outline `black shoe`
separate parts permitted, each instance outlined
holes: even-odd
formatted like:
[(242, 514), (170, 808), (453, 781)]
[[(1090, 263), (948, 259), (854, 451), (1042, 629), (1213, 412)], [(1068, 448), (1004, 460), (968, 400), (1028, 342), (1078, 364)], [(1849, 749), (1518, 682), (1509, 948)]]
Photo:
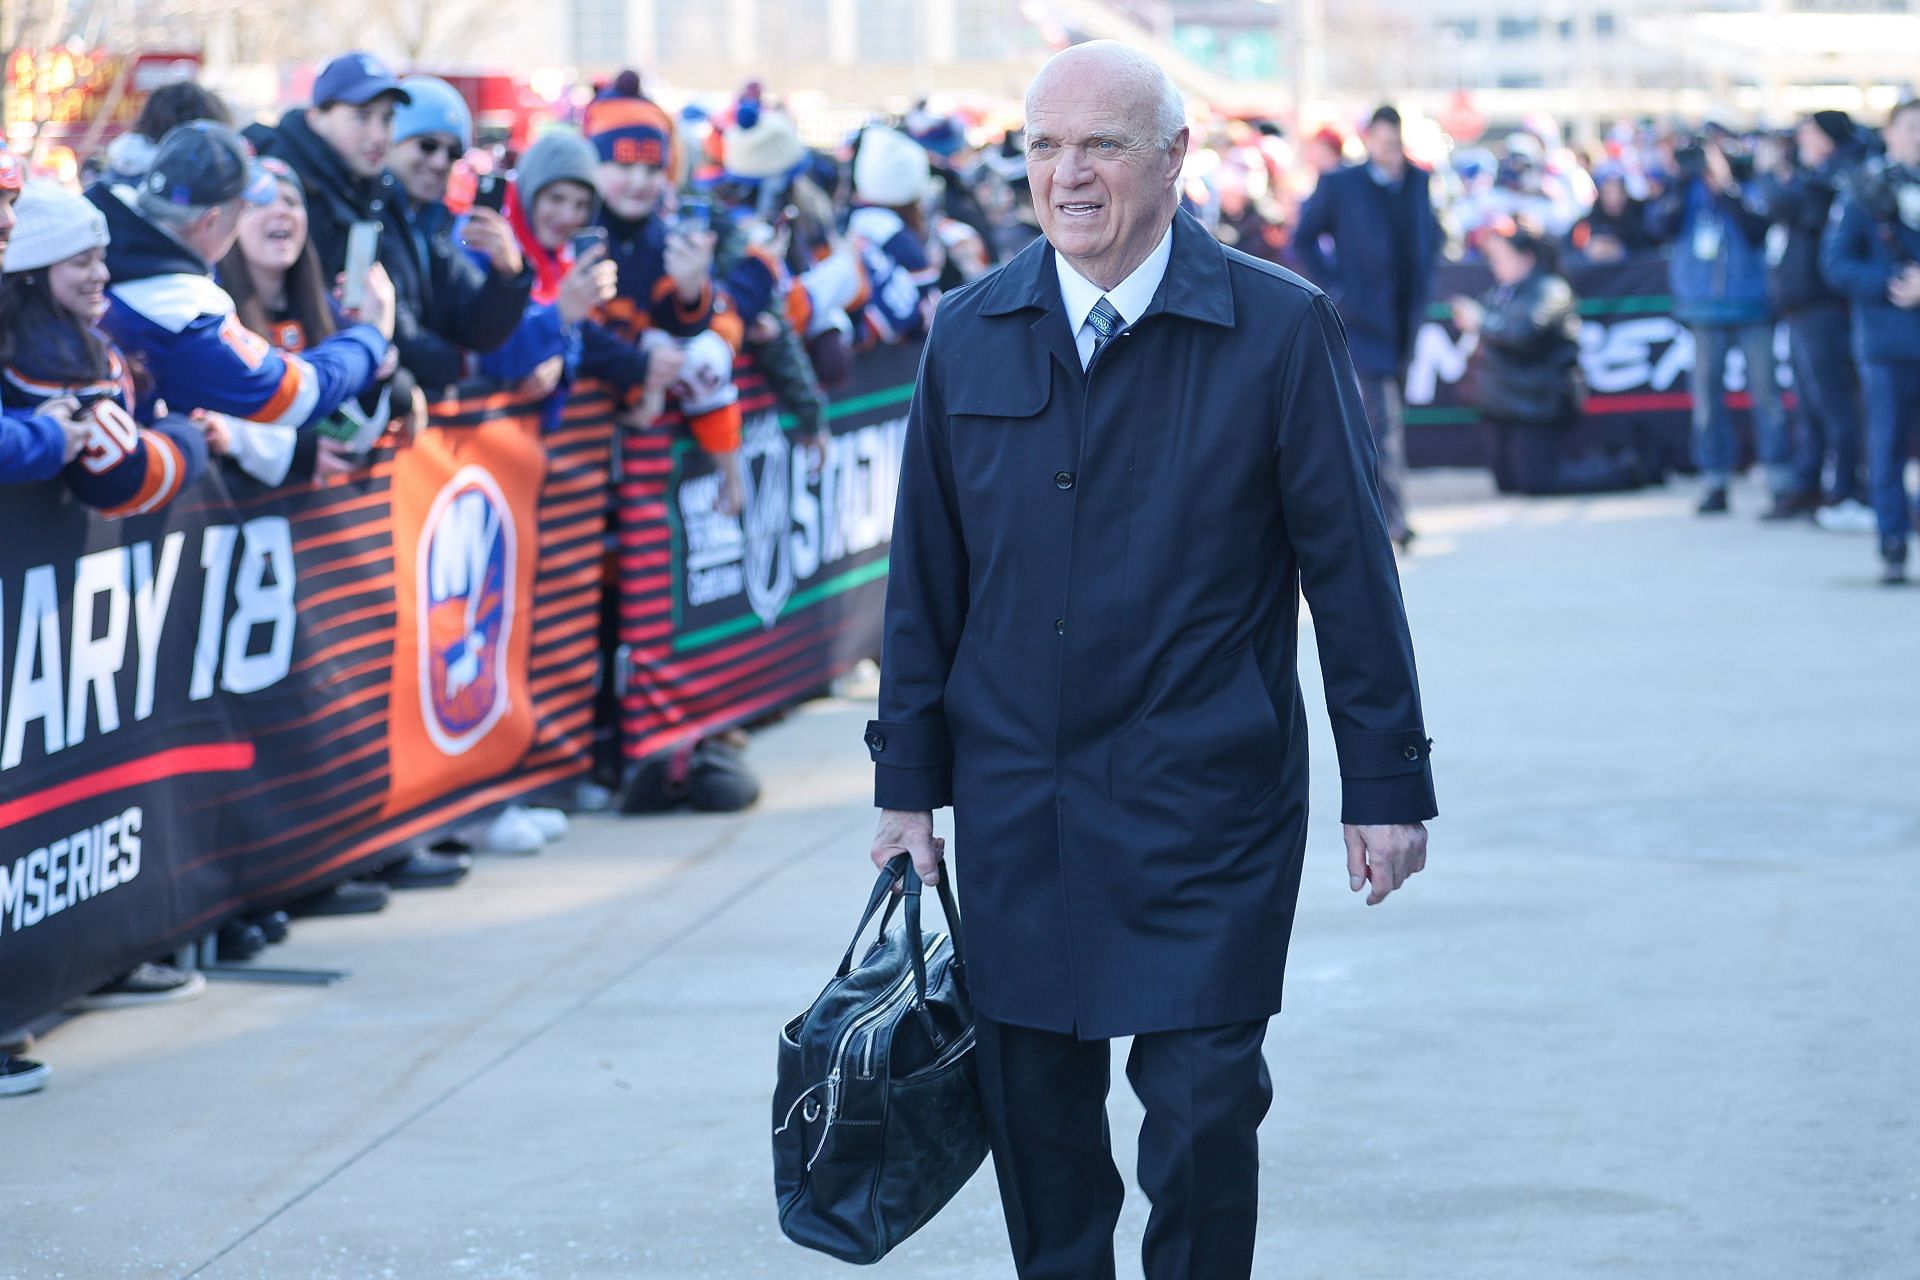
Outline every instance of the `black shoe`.
[(643, 762), (633, 770), (622, 789), (620, 807), (622, 814), (637, 815), (668, 812), (679, 807), (689, 799), (690, 794), (688, 778), (675, 775), (674, 757), (663, 755)]
[(1879, 581), (1882, 586), (1903, 586), (1907, 580), (1905, 559), (1885, 558), (1883, 562), (1883, 567)]
[(413, 853), (406, 858), (381, 869), (378, 877), (394, 889), (406, 890), (449, 887), (462, 881), (471, 870), (472, 858), (464, 853), (443, 853), (421, 850)]
[(721, 740), (708, 740), (700, 744), (693, 753), (687, 780), (690, 803), (694, 809), (705, 812), (737, 812), (752, 806), (760, 797), (760, 784), (737, 750)]
[(251, 923), (260, 928), (269, 944), (276, 945), (285, 941), (290, 931), (290, 918), (285, 911), (272, 911), (251, 919)]
[(374, 913), (386, 909), (392, 893), (386, 884), (371, 880), (350, 880), (291, 903), (286, 910), (292, 918), (337, 916)]
[(77, 1010), (93, 1010), (167, 1003), (193, 998), (205, 989), (206, 981), (203, 974), (181, 970), (171, 965), (159, 963), (143, 963), (104, 986), (69, 1003), (68, 1007)]
[(265, 931), (256, 924), (242, 920), (235, 920), (223, 925), (217, 933), (216, 950), (217, 958), (223, 963), (237, 963), (251, 960), (265, 950), (269, 944)]
[(1802, 491), (1774, 494), (1771, 506), (1760, 518), (1763, 522), (1781, 522), (1811, 517), (1819, 507), (1818, 498), (1813, 494)]
[(0, 1096), (20, 1095), (33, 1092), (45, 1087), (51, 1073), (48, 1067), (39, 1062), (7, 1054), (0, 1053)]
[(1716, 488), (1705, 492), (1697, 507), (1697, 515), (1726, 514), (1729, 510), (1728, 494), (1726, 488)]

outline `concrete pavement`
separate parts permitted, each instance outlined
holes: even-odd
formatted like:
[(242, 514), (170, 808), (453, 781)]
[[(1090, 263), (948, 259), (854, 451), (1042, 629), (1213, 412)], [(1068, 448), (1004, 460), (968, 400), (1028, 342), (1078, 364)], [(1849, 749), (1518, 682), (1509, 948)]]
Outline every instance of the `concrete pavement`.
[[(1913, 873), (1920, 850), (1920, 590), (1879, 591), (1869, 541), (1750, 520), (1696, 521), (1685, 493), (1527, 503), (1492, 499), (1473, 478), (1421, 477), (1423, 539), (1405, 569), (1441, 799), (1430, 868), (1384, 907), (1367, 909), (1345, 889), (1330, 738), (1315, 708), (1316, 826), (1283, 1012), (1267, 1039), (1278, 1096), (1263, 1132), (1262, 1277), (1381, 1280), (1573, 1277), (1885, 1278), (1920, 1275), (1920, 1141), (1913, 1095), (1920, 1031)], [(773, 1220), (767, 1130), (776, 1032), (828, 977), (870, 881), (868, 775), (858, 737), (871, 701), (851, 696), (810, 705), (754, 742), (768, 799), (739, 818), (590, 819), (538, 858), (488, 858), (458, 891), (404, 895), (381, 917), (302, 923), (269, 963), (353, 970), (330, 990), (218, 983), (193, 1004), (78, 1018), (41, 1042), (56, 1078), (44, 1094), (0, 1102), (0, 1278), (641, 1277), (680, 1280), (848, 1275), (848, 1269), (784, 1243)], [(930, 1280), (1010, 1276), (990, 1169), (874, 1274)], [(1139, 1114), (1116, 1058), (1113, 1113), (1120, 1166), (1128, 1170)], [(1145, 1206), (1134, 1192), (1121, 1226), (1121, 1275), (1134, 1275)]]

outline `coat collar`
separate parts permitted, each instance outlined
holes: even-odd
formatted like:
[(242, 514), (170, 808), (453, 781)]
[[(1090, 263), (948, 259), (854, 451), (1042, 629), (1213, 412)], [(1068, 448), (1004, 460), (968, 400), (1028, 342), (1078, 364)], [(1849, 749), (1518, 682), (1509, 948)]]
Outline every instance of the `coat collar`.
[[(1234, 309), (1225, 251), (1197, 220), (1183, 209), (1175, 213), (1172, 255), (1164, 278), (1142, 320), (1163, 311), (1223, 327), (1234, 326)], [(1051, 245), (1042, 237), (1029, 245), (984, 284), (980, 313), (987, 316), (1009, 315), (1029, 308), (1065, 315)]]

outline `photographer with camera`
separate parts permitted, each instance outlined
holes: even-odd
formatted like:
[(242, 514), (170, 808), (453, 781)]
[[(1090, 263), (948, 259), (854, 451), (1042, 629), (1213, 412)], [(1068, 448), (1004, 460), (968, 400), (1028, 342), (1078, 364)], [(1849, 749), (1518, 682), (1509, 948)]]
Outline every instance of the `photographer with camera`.
[(1722, 129), (1674, 153), (1680, 177), (1649, 211), (1649, 229), (1658, 241), (1675, 244), (1670, 267), (1675, 318), (1690, 327), (1696, 347), (1691, 382), (1694, 456), (1704, 482), (1699, 514), (1725, 514), (1728, 509), (1728, 486), (1736, 458), (1736, 445), (1726, 399), (1725, 362), (1735, 346), (1743, 353), (1760, 454), (1777, 509), (1794, 484), (1784, 412), (1775, 382), (1772, 320), (1762, 247), (1768, 220), (1747, 202), (1751, 160), (1730, 150), (1737, 139)]
[(1905, 482), (1905, 466), (1920, 417), (1920, 98), (1898, 105), (1882, 132), (1886, 157), (1863, 168), (1845, 192), (1822, 240), (1820, 263), (1827, 281), (1851, 300), (1854, 343), (1866, 405), (1869, 487), (1878, 527), (1884, 584), (1904, 583), (1913, 503)]
[[(1751, 202), (1768, 217), (1767, 254), (1770, 291), (1775, 310), (1788, 327), (1800, 431), (1794, 454), (1794, 485), (1767, 516), (1777, 520), (1818, 513), (1823, 527), (1864, 531), (1873, 525), (1861, 472), (1862, 443), (1855, 373), (1847, 345), (1846, 300), (1827, 283), (1819, 267), (1820, 244), (1839, 185), (1860, 157), (1853, 121), (1844, 111), (1819, 111), (1802, 121), (1788, 142), (1772, 137), (1762, 138)], [(1824, 472), (1829, 453), (1834, 461), (1833, 482), (1822, 506)]]

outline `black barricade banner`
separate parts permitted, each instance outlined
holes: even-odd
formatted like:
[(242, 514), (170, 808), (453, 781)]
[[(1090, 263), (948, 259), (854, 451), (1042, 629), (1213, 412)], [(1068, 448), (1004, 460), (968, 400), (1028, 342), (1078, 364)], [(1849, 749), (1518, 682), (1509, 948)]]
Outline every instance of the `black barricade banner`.
[(7, 487), (9, 536), (0, 545), (0, 1031), (19, 1025), (245, 910), (267, 908), (382, 861), (406, 842), (427, 839), (482, 808), (579, 775), (587, 767), (612, 424), (605, 399), (583, 399), (544, 442), (532, 406), (499, 396), (434, 406), (434, 425), (405, 450), (383, 445), (366, 471), (330, 486), (266, 489), (225, 467), (163, 511), (122, 522), (101, 521), (51, 483)]
[(735, 517), (717, 511), (721, 482), (707, 455), (670, 424), (622, 434), (619, 537), (622, 744), (627, 759), (642, 759), (796, 701), (843, 672), (862, 657), (877, 656), (900, 454), (920, 351), (917, 344), (866, 352), (856, 362), (854, 383), (839, 394), (830, 412), (831, 441), (820, 459), (797, 443), (751, 362), (736, 367), (743, 412), (744, 511)]

